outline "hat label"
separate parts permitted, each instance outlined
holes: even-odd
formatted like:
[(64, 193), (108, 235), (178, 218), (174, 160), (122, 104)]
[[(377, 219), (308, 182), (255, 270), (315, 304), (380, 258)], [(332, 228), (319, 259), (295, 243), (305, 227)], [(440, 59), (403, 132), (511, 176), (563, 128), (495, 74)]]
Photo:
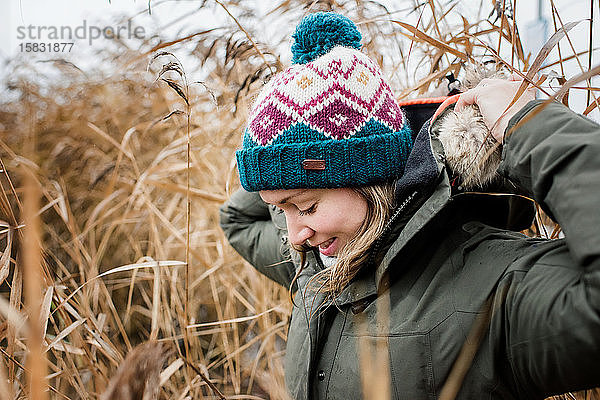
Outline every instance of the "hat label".
[(315, 159), (305, 159), (302, 163), (302, 165), (303, 169), (308, 170), (324, 170), (326, 169), (326, 165), (325, 160)]

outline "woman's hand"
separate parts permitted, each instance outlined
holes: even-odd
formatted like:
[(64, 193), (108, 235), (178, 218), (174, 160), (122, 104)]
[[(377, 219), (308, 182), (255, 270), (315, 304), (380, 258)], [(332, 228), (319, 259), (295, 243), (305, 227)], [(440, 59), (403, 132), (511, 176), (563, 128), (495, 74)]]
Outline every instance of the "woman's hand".
[(484, 79), (474, 88), (467, 91), (461, 95), (455, 106), (455, 111), (461, 111), (465, 106), (476, 104), (479, 108), (485, 124), (490, 130), (493, 136), (499, 143), (503, 142), (504, 135), (510, 119), (526, 104), (535, 98), (535, 87), (531, 86), (523, 92), (511, 107), (507, 110), (508, 105), (512, 102), (522, 82), (518, 75), (512, 75), (509, 80), (499, 79)]

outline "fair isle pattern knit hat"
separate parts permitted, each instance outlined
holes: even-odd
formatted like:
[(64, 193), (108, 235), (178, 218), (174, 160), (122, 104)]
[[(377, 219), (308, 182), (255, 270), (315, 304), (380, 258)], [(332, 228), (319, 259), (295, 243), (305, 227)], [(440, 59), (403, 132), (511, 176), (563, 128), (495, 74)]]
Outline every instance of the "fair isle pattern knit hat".
[(340, 14), (319, 12), (306, 16), (297, 27), (294, 35), (295, 43), (292, 47), (294, 64), (271, 79), (258, 96), (251, 111), (247, 127), (243, 135), (243, 148), (236, 153), (241, 184), (248, 191), (307, 188), (332, 188), (365, 186), (401, 176), (412, 144), (410, 128), (378, 66), (364, 54), (359, 51), (361, 36), (353, 22)]

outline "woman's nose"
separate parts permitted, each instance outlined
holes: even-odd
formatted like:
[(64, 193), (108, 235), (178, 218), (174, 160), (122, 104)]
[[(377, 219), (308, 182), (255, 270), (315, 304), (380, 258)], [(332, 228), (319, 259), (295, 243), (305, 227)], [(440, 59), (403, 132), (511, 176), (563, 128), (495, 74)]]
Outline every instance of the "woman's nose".
[(298, 246), (302, 245), (310, 238), (314, 235), (314, 231), (309, 227), (305, 225), (300, 223), (294, 218), (288, 218), (287, 221), (288, 233), (289, 239), (291, 243)]

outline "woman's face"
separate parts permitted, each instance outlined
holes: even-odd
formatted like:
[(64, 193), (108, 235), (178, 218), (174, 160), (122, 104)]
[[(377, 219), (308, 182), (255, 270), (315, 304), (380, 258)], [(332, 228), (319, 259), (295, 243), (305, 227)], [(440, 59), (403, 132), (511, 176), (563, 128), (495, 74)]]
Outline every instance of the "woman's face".
[(289, 239), (292, 244), (297, 245), (307, 244), (318, 248), (323, 255), (330, 256), (336, 256), (339, 252), (356, 234), (366, 217), (367, 213), (367, 202), (355, 191), (348, 188), (338, 189), (300, 189), (260, 191), (261, 198), (267, 203), (272, 204), (282, 209), (286, 216)]

